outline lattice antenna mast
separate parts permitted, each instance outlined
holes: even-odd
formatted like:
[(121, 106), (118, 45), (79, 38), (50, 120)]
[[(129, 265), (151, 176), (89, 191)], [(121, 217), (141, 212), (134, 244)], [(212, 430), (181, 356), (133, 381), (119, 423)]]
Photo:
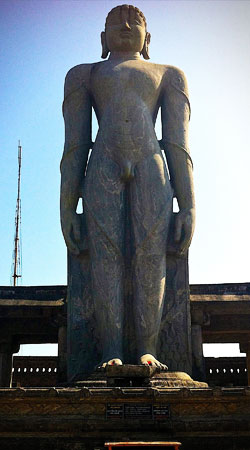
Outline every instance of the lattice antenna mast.
[(22, 277), (21, 270), (21, 247), (20, 242), (21, 220), (21, 199), (20, 195), (21, 175), (21, 166), (22, 152), (22, 148), (18, 140), (18, 182), (17, 201), (16, 205), (15, 224), (14, 248), (13, 255), (13, 276), (12, 274), (13, 282), (13, 286), (17, 286), (18, 282), (18, 279)]

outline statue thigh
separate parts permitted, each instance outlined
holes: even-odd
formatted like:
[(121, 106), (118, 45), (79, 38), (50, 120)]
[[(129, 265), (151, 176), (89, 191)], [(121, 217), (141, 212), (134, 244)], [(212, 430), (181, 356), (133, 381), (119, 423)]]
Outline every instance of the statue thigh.
[(135, 167), (135, 177), (130, 187), (131, 221), (134, 245), (134, 253), (132, 261), (133, 273), (133, 304), (137, 337), (137, 341), (150, 348), (155, 352), (162, 313), (165, 290), (166, 270), (166, 248), (170, 222), (172, 215), (172, 204), (173, 194), (164, 161), (161, 154), (156, 153), (151, 157), (144, 160)]
[(86, 219), (88, 238), (88, 242), (90, 253), (91, 277), (93, 297), (97, 302), (99, 298), (103, 306), (106, 300), (110, 307), (114, 303), (114, 309), (118, 309), (115, 304), (121, 302), (117, 296), (121, 298), (122, 285), (122, 281), (124, 274), (124, 244), (125, 222), (124, 185), (120, 179), (120, 169), (118, 165), (104, 154), (100, 152), (93, 152), (88, 167), (84, 187), (84, 210)]
[[(116, 272), (115, 267), (120, 266), (120, 273), (124, 263), (126, 242), (125, 227), (129, 225), (132, 246), (131, 257), (132, 265), (145, 256), (155, 259), (165, 256), (169, 225), (172, 214), (172, 202), (173, 194), (164, 161), (160, 153), (156, 153), (137, 164), (134, 171), (134, 178), (125, 185), (121, 178), (121, 170), (119, 165), (102, 152), (93, 153), (89, 163), (84, 186), (84, 204), (87, 226), (91, 261), (92, 259), (92, 274), (96, 270), (100, 273), (108, 280), (110, 275), (110, 268)], [(142, 270), (147, 268), (146, 261), (142, 262)]]
[[(121, 180), (121, 167), (103, 152), (93, 151), (89, 162), (85, 180), (83, 196), (91, 253), (94, 257), (96, 252), (94, 248), (99, 240), (107, 241), (105, 245), (109, 242), (108, 247), (113, 249), (112, 251), (124, 257), (125, 237), (125, 225), (129, 223), (134, 250), (145, 249), (151, 246), (153, 252), (164, 254), (166, 247), (166, 242), (169, 224), (172, 213), (172, 204), (173, 194), (165, 164), (161, 153), (156, 153), (136, 164), (134, 171), (134, 178), (126, 184)], [(129, 213), (129, 221), (125, 220)], [(148, 240), (149, 244), (145, 245)]]
[[(172, 192), (165, 164), (160, 154), (155, 154), (136, 165), (133, 179), (125, 185), (121, 179), (121, 171), (119, 165), (104, 154), (97, 153), (92, 155), (87, 171), (84, 189), (84, 204), (87, 226), (90, 254), (92, 295), (94, 301), (96, 318), (99, 324), (99, 333), (105, 346), (107, 334), (106, 324), (109, 323), (112, 330), (112, 340), (121, 348), (121, 343), (124, 314), (129, 317), (129, 329), (124, 330), (125, 347), (129, 347), (127, 337), (136, 334), (133, 339), (129, 337), (130, 344), (135, 341), (144, 343), (149, 340), (154, 343), (150, 347), (155, 347), (160, 324), (165, 287), (166, 253), (166, 244), (169, 224), (172, 213)], [(127, 255), (127, 246), (130, 246), (130, 275), (132, 279), (133, 293), (131, 300), (127, 290), (130, 284), (124, 265)], [(130, 239), (128, 240), (126, 225), (130, 228)], [(135, 356), (135, 351), (132, 347), (130, 354)], [(133, 322), (136, 327), (133, 331)]]
[(131, 224), (135, 253), (146, 252), (158, 255), (166, 254), (166, 244), (170, 220), (172, 215), (172, 211), (173, 191), (169, 179), (166, 167), (161, 153), (156, 153), (151, 156), (138, 163), (135, 168), (135, 176), (130, 186), (129, 197), (131, 216)]

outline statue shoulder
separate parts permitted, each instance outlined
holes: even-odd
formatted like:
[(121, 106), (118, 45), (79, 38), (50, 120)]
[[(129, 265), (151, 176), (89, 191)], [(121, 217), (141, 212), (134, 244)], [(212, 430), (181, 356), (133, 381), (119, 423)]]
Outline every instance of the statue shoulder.
[(164, 81), (164, 86), (170, 89), (173, 88), (178, 91), (182, 92), (184, 94), (188, 97), (188, 86), (185, 74), (182, 70), (176, 67), (168, 65), (165, 66)]
[(82, 64), (75, 66), (69, 70), (65, 78), (65, 87), (64, 91), (65, 93), (65, 97), (72, 93), (74, 91), (78, 89), (82, 86), (85, 86), (87, 90), (88, 88), (89, 90), (90, 74), (92, 69), (94, 65), (95, 64)]

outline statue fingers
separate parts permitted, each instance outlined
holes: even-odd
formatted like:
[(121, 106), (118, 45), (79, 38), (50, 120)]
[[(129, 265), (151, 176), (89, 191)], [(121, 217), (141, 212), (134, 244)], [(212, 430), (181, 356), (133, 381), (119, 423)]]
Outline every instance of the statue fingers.
[(65, 239), (67, 247), (70, 252), (71, 253), (77, 256), (79, 255), (80, 251), (77, 245), (71, 237), (67, 237), (69, 238)]
[(178, 215), (176, 218), (174, 234), (174, 240), (175, 242), (179, 242), (181, 240), (182, 232), (182, 228), (183, 224), (181, 219)]
[(73, 232), (75, 240), (78, 242), (81, 240), (81, 235), (80, 228), (77, 226), (73, 226)]
[(192, 229), (191, 224), (187, 224), (187, 223), (183, 225), (184, 233), (183, 232), (183, 237), (180, 243), (179, 250), (180, 254), (185, 254), (189, 247), (191, 242), (192, 236)]
[(76, 241), (80, 241), (81, 239), (81, 226), (80, 219), (77, 215), (72, 222), (72, 229), (74, 237), (74, 238)]

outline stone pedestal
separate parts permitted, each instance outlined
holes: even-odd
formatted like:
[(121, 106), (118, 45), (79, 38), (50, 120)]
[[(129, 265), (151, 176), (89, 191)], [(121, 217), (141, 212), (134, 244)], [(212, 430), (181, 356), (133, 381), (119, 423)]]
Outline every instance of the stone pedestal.
[(194, 381), (189, 375), (183, 372), (174, 372), (162, 371), (159, 369), (154, 367), (139, 365), (121, 365), (123, 366), (110, 365), (95, 371), (94, 373), (85, 380), (80, 380), (75, 383), (76, 386), (81, 387), (162, 387), (169, 388), (176, 387), (180, 388), (184, 387), (193, 388), (208, 388), (207, 383)]
[(24, 449), (35, 450), (86, 450), (103, 449), (105, 441), (178, 441), (182, 443), (182, 450), (221, 450), (250, 449), (250, 388), (219, 388), (215, 389), (179, 388), (154, 388), (150, 387), (138, 388), (115, 387), (105, 388), (50, 388), (0, 389), (0, 447), (6, 450), (20, 450)]

